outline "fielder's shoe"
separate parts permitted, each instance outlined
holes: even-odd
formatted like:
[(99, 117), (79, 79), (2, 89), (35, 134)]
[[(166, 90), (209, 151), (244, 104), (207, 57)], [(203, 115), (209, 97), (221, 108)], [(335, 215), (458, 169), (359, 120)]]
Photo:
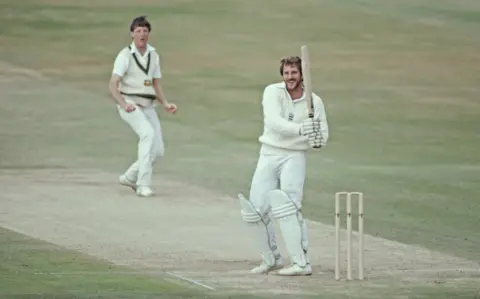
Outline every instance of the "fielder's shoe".
[(269, 272), (283, 268), (284, 265), (282, 259), (278, 259), (274, 262), (276, 263), (272, 266), (266, 265), (263, 261), (261, 265), (256, 267), (251, 270), (250, 269), (250, 273), (255, 274), (268, 274)]
[(283, 276), (304, 276), (311, 275), (312, 273), (312, 269), (310, 264), (308, 264), (304, 267), (300, 267), (299, 265), (295, 264), (293, 264), (293, 265), (287, 268), (281, 269), (275, 273), (278, 275)]
[(137, 190), (136, 188), (136, 193), (138, 196), (145, 197), (149, 197), (153, 195), (154, 194), (150, 187), (146, 186), (138, 186)]
[(124, 186), (125, 186), (132, 188), (135, 192), (137, 188), (136, 182), (135, 182), (129, 179), (124, 175), (121, 175), (119, 178), (119, 183)]

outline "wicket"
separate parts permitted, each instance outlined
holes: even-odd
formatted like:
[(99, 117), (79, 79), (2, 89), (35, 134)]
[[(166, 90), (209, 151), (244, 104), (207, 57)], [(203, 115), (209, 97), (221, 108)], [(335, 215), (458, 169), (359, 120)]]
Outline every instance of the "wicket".
[(364, 218), (363, 199), (363, 192), (337, 192), (335, 195), (335, 229), (336, 241), (335, 264), (335, 279), (340, 281), (340, 213), (340, 202), (343, 195), (346, 200), (346, 214), (347, 236), (347, 280), (353, 280), (352, 271), (352, 196), (356, 196), (358, 204), (358, 280), (364, 280), (363, 265), (363, 256), (364, 250), (363, 237), (364, 231), (363, 222)]

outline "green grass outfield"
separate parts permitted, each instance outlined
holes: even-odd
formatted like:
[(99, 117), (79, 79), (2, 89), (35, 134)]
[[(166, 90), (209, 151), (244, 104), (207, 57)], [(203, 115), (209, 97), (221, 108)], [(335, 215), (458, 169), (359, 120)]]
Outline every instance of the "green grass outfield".
[[(325, 101), (332, 137), (327, 149), (309, 155), (305, 203), (307, 217), (325, 223), (332, 223), (333, 193), (345, 189), (365, 192), (366, 233), (478, 261), (480, 257), (480, 188), (480, 71), (480, 1), (417, 0), (393, 1), (366, 0), (348, 1), (267, 0), (258, 2), (234, 0), (170, 1), (117, 1), (111, 6), (106, 0), (66, 1), (4, 0), (0, 5), (0, 62), (41, 73), (44, 78), (36, 83), (21, 81), (22, 71), (0, 70), (1, 77), (16, 76), (0, 94), (0, 99), (17, 89), (25, 90), (25, 96), (13, 112), (0, 106), (0, 168), (49, 167), (51, 163), (99, 168), (120, 173), (134, 150), (135, 137), (119, 119), (107, 95), (107, 85), (115, 54), (129, 42), (128, 27), (133, 16), (147, 14), (154, 27), (150, 40), (161, 54), (166, 97), (179, 106), (178, 116), (169, 116), (159, 110), (167, 144), (165, 160), (155, 169), (180, 180), (231, 194), (248, 189), (258, 150), (257, 138), (261, 131), (261, 93), (265, 85), (278, 80), (278, 61), (284, 55), (299, 54), (301, 45), (308, 44), (311, 52), (314, 89)], [(14, 294), (23, 281), (36, 282), (28, 292), (64, 294), (64, 281), (43, 284), (42, 279), (23, 269), (13, 276), (15, 264), (1, 264), (0, 277), (8, 275), (10, 283), (1, 285), (0, 294)], [(421, 298), (438, 298), (449, 292), (472, 297), (479, 284), (478, 280), (467, 285), (415, 288), (396, 291)], [(110, 279), (153, 294), (165, 286), (175, 288), (176, 284), (139, 281), (126, 275)], [(85, 276), (85, 285), (71, 285), (85, 297), (91, 296), (95, 281)], [(0, 242), (7, 244), (25, 240), (2, 230)], [(69, 266), (94, 271), (104, 268), (93, 263), (77, 266), (73, 263)], [(34, 261), (40, 271), (50, 271), (51, 263)], [(50, 95), (71, 93), (70, 97), (42, 97), (42, 88)], [(205, 176), (205, 169), (219, 168)], [(2, 258), (9, 251), (2, 248)], [(29, 122), (22, 118), (30, 113)]]
[(5, 298), (101, 298), (153, 298), (192, 298), (199, 290), (182, 283), (163, 274), (149, 275), (140, 273), (127, 268), (118, 266), (73, 252), (64, 250), (57, 246), (44, 242), (33, 240), (25, 236), (0, 228), (0, 297)]

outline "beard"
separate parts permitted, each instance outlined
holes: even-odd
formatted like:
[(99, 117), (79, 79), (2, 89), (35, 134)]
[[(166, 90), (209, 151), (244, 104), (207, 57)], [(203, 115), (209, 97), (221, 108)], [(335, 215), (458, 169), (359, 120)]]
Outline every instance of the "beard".
[(286, 87), (288, 91), (292, 91), (297, 90), (300, 86), (301, 88), (301, 81), (299, 80), (292, 80), (288, 81), (285, 81)]

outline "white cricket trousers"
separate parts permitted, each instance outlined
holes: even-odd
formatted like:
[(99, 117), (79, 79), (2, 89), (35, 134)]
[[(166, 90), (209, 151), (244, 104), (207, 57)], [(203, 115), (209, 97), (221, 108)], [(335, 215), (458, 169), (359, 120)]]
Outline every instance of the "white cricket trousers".
[[(125, 175), (131, 181), (136, 182), (137, 186), (146, 186), (150, 187), (152, 182), (152, 172), (153, 166), (157, 158), (164, 155), (164, 144), (161, 126), (157, 113), (154, 106), (146, 107), (144, 108), (136, 105), (136, 110), (129, 113), (123, 110), (121, 107), (117, 106), (120, 116), (133, 130), (138, 135), (137, 156), (137, 160), (126, 170)], [(126, 102), (134, 104), (134, 102), (126, 99)]]
[[(305, 152), (296, 152), (282, 155), (261, 153), (252, 180), (249, 199), (255, 209), (261, 213), (264, 218), (269, 218), (270, 205), (266, 198), (265, 193), (272, 190), (279, 189), (283, 190), (295, 203), (299, 210), (302, 205), (303, 191), (306, 174), (306, 157)], [(269, 237), (269, 243), (272, 250), (275, 251), (277, 247), (274, 224), (270, 221), (268, 221), (267, 229)], [(302, 217), (300, 220), (302, 246), (306, 253), (308, 246), (308, 232), (306, 224)]]
[(296, 204), (298, 208), (301, 208), (306, 167), (306, 155), (302, 152), (292, 155), (280, 155), (260, 154), (252, 180), (249, 199), (258, 211), (269, 211), (268, 203), (265, 199), (265, 193), (272, 190), (279, 189), (283, 190)]

